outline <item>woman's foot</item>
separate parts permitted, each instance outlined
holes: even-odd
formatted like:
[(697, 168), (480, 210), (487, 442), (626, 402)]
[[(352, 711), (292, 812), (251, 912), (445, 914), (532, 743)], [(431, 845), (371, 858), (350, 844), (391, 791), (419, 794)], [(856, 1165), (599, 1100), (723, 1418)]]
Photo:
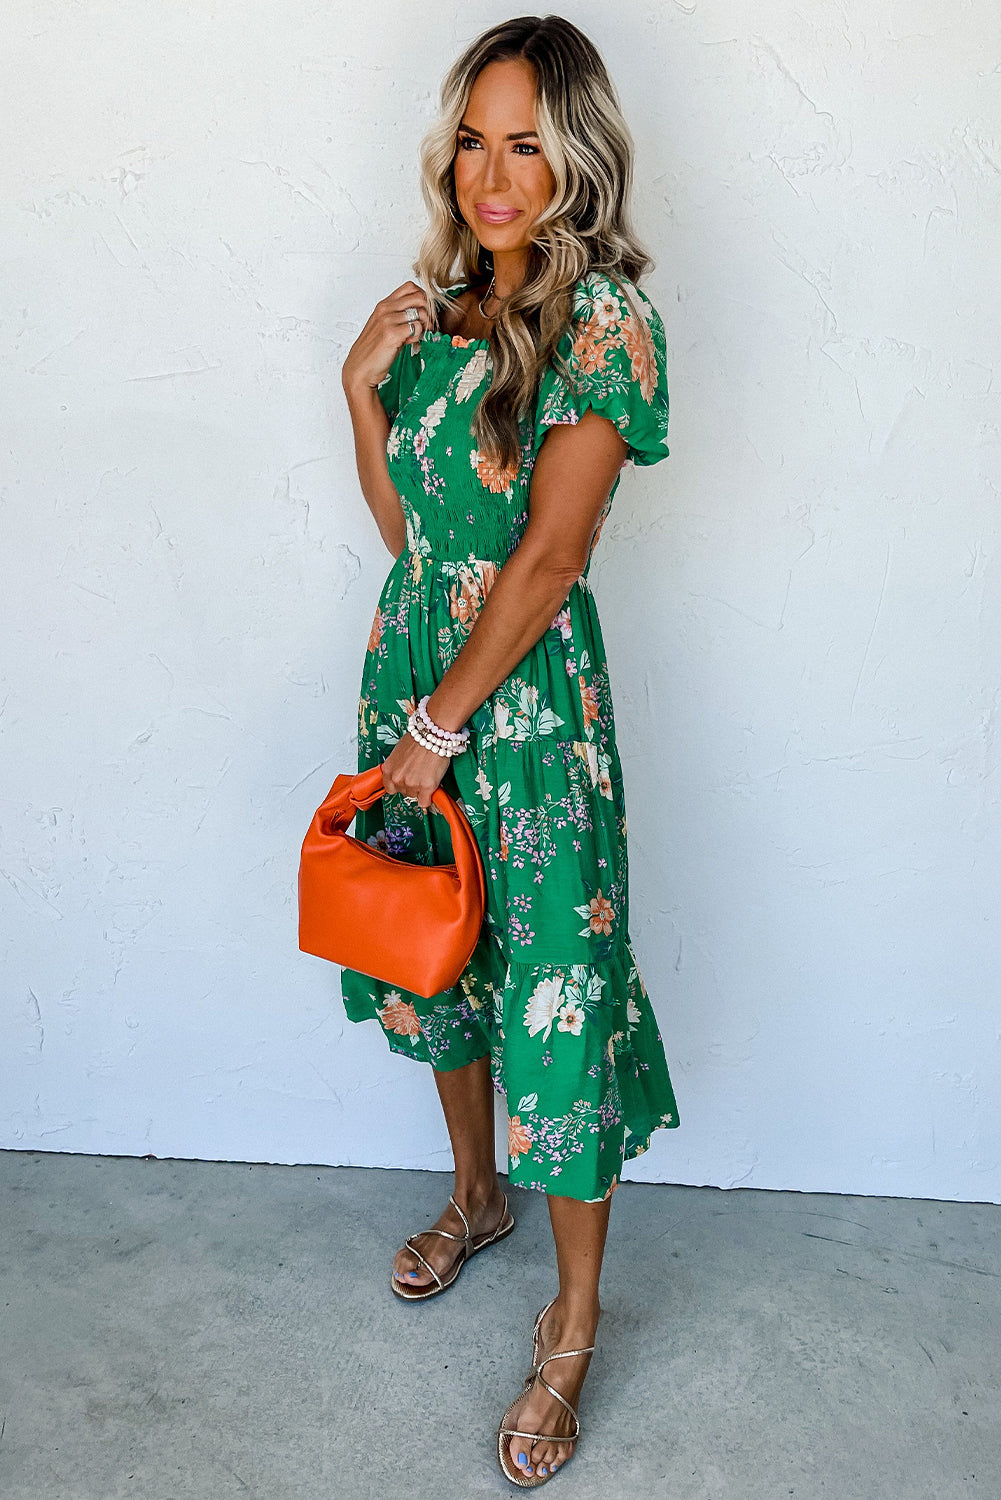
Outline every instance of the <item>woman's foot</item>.
[[(571, 1315), (564, 1311), (558, 1299), (546, 1313), (539, 1330), (537, 1363), (558, 1350), (581, 1349), (593, 1345), (601, 1311)], [(529, 1432), (548, 1434), (573, 1433), (574, 1425), (570, 1412), (536, 1380), (507, 1417), (505, 1425)], [(508, 1442), (511, 1466), (528, 1476), (539, 1474), (545, 1476), (566, 1462), (573, 1452), (575, 1442), (536, 1442), (520, 1437), (509, 1437)], [(542, 1377), (576, 1409), (591, 1358), (590, 1353), (552, 1360), (542, 1368)]]
[[(466, 1232), (461, 1218), (450, 1202), (434, 1226), (460, 1237), (458, 1242), (427, 1232), (412, 1236), (417, 1248), (443, 1281), (465, 1252), (462, 1240)], [(499, 1226), (505, 1210), (503, 1191), (495, 1174), (492, 1184), (480, 1189), (473, 1189), (465, 1197), (457, 1191), (453, 1194), (468, 1219), (474, 1249), (477, 1238), (491, 1235)], [(394, 1274), (404, 1285), (420, 1289), (437, 1284), (431, 1272), (406, 1246), (398, 1251), (394, 1261)]]

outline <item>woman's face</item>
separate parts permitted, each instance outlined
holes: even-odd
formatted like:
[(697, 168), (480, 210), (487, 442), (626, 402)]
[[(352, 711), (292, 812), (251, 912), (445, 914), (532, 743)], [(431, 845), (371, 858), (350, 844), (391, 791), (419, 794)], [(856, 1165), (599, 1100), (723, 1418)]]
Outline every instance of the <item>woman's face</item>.
[[(532, 224), (551, 201), (557, 185), (535, 131), (536, 81), (534, 68), (522, 58), (488, 63), (476, 77), (457, 135), (454, 171), (458, 209), (482, 246), (493, 252), (513, 252), (529, 247)], [(503, 211), (495, 217), (488, 214), (491, 209)]]

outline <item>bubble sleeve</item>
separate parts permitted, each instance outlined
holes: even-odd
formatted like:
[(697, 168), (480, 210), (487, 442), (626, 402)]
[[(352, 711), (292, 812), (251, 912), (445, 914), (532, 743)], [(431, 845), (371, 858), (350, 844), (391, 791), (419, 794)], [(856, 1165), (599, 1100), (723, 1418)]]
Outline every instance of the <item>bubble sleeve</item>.
[(540, 427), (577, 423), (588, 408), (612, 421), (627, 443), (627, 459), (637, 466), (653, 465), (670, 454), (667, 439), (669, 411), (666, 340), (662, 318), (644, 294), (630, 284), (630, 290), (640, 312), (633, 312), (622, 291), (608, 276), (592, 274), (577, 284), (574, 320), (556, 348), (568, 367), (569, 383), (553, 364), (545, 373), (539, 388), (538, 420)]

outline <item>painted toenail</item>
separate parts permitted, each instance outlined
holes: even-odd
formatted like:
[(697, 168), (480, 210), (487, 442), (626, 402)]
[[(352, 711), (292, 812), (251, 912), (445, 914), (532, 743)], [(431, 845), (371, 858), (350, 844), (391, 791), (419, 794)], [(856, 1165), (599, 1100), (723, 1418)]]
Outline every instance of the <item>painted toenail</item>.
[(547, 1470), (546, 1466), (540, 1466), (539, 1473), (541, 1475), (546, 1475), (548, 1471)]
[(417, 1279), (417, 1271), (411, 1271), (407, 1273), (410, 1278)]
[(522, 1465), (524, 1465), (528, 1462), (524, 1452), (519, 1452), (517, 1458), (517, 1462)]

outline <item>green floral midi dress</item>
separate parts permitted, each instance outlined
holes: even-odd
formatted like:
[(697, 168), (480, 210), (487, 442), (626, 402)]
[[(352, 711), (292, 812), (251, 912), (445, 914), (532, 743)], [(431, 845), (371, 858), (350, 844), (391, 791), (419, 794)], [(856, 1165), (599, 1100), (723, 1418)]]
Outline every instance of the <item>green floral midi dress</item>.
[[(596, 604), (587, 580), (590, 558), (548, 629), (470, 718), (469, 749), (451, 758), (441, 785), (457, 799), (473, 828), (485, 864), (487, 908), (477, 947), (455, 987), (426, 999), (344, 967), (340, 987), (350, 1020), (378, 1019), (393, 1050), (447, 1071), (489, 1054), (493, 1086), (508, 1099), (510, 1182), (591, 1202), (607, 1198), (618, 1184), (622, 1163), (646, 1150), (654, 1129), (679, 1125), (677, 1106), (657, 1022), (630, 944), (625, 804), (609, 678)], [(365, 655), (358, 714), (358, 770), (366, 770), (389, 756), (422, 694), (431, 692), (459, 653), (492, 584), (525, 530), (534, 457), (551, 425), (576, 422), (589, 406), (613, 421), (629, 445), (625, 462), (648, 466), (667, 456), (668, 403), (665, 332), (660, 315), (633, 283), (626, 283), (643, 314), (637, 318), (610, 277), (591, 271), (575, 287), (573, 319), (560, 344), (575, 390), (550, 365), (540, 385), (534, 423), (523, 422), (520, 466), (503, 469), (477, 450), (469, 429), (476, 402), (489, 385), (489, 342), (427, 330), (415, 352), (405, 343), (378, 390), (392, 423), (387, 444), (388, 469), (404, 507), (407, 546), (394, 561), (379, 598)], [(446, 819), (392, 792), (355, 816), (353, 834), (400, 859), (430, 864), (453, 859)], [(617, 477), (591, 542), (591, 557), (617, 485)]]

